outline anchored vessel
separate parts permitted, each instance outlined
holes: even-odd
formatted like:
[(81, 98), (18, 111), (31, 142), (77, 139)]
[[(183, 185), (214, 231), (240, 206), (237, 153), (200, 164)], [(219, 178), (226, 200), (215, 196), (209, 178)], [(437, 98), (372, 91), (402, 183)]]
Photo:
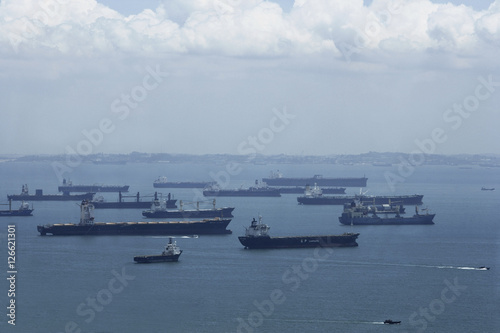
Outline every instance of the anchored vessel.
[(32, 216), (32, 213), (34, 209), (30, 208), (29, 204), (23, 201), (20, 206), (18, 210), (12, 210), (11, 200), (9, 200), (9, 209), (7, 210), (0, 210), (0, 217), (5, 216)]
[(314, 188), (310, 191), (305, 193), (304, 196), (297, 197), (298, 204), (311, 205), (342, 205), (350, 203), (353, 201), (359, 201), (366, 204), (372, 204), (376, 205), (385, 204), (414, 205), (421, 205), (422, 203), (423, 195), (406, 195), (384, 196), (363, 195), (345, 196), (324, 196), (320, 189)]
[(122, 186), (120, 185), (101, 185), (97, 184), (91, 185), (75, 185), (69, 180), (63, 179), (63, 185), (58, 187), (58, 191), (63, 193), (78, 192), (128, 192), (129, 185)]
[(323, 247), (351, 247), (358, 246), (356, 240), (360, 233), (345, 233), (341, 235), (304, 236), (270, 237), (268, 234), (269, 226), (262, 223), (262, 219), (260, 216), (258, 221), (253, 219), (249, 228), (246, 228), (245, 236), (238, 237), (239, 241), (245, 248), (254, 249), (266, 249), (289, 248), (300, 248)]
[(221, 189), (217, 186), (213, 186), (204, 190), (203, 193), (204, 196), (225, 196), (248, 197), (280, 197), (281, 195), (279, 189), (266, 186), (259, 186), (257, 179), (254, 187), (234, 189)]
[(177, 262), (180, 255), (181, 255), (182, 251), (178, 246), (177, 248), (176, 242), (171, 239), (170, 237), (169, 242), (165, 247), (165, 250), (159, 255), (149, 255), (135, 256), (134, 261), (138, 263), (146, 263), (167, 262)]
[[(311, 189), (309, 188), (312, 188), (308, 185), (304, 186), (286, 187), (277, 187), (277, 188), (281, 194), (302, 194)], [(320, 189), (323, 194), (345, 194), (346, 187), (324, 187)]]
[(91, 200), (95, 193), (88, 193), (77, 195), (71, 195), (67, 193), (64, 193), (61, 195), (56, 194), (50, 195), (43, 194), (43, 189), (36, 189), (35, 195), (30, 195), (27, 184), (23, 184), (21, 194), (17, 195), (7, 195), (9, 200), (18, 201), (72, 201)]
[(195, 221), (173, 221), (151, 222), (94, 222), (94, 218), (93, 213), (94, 207), (89, 201), (83, 200), (80, 206), (81, 213), (80, 222), (76, 224), (69, 223), (65, 224), (58, 224), (40, 225), (36, 228), (41, 235), (51, 234), (54, 235), (174, 235), (197, 234), (230, 234), (231, 230), (226, 229), (227, 225), (231, 222), (231, 219), (224, 219), (218, 218)]
[(216, 184), (216, 182), (211, 182), (203, 181), (197, 182), (193, 181), (181, 182), (176, 182), (168, 181), (167, 177), (163, 176), (157, 179), (153, 182), (153, 186), (156, 188), (204, 188), (210, 186), (212, 186)]
[[(123, 196), (119, 191), (119, 202), (106, 202), (101, 196), (92, 201), (93, 206), (98, 209), (113, 208), (141, 208), (143, 209), (151, 207), (151, 201), (141, 201), (139, 192), (133, 196)], [(171, 198), (170, 192), (167, 197), (166, 204), (166, 208), (177, 208), (176, 203), (177, 200)], [(137, 199), (134, 201), (122, 201), (126, 197), (134, 197)], [(155, 192), (153, 201), (158, 200), (157, 192)]]
[[(351, 204), (344, 205), (344, 210), (339, 219), (340, 223), (347, 225), (403, 225), (426, 224), (434, 224), (433, 219), (436, 214), (429, 214), (427, 211), (426, 214), (419, 214), (417, 206), (415, 209), (416, 211), (412, 217), (405, 217), (399, 216), (400, 212), (395, 210), (393, 211), (384, 211), (370, 210), (361, 203), (353, 201)], [(393, 215), (395, 216), (388, 216)]]
[(180, 204), (180, 209), (176, 210), (168, 210), (166, 201), (157, 199), (153, 201), (150, 210), (142, 211), (142, 215), (148, 218), (191, 218), (228, 217), (233, 217), (232, 212), (234, 209), (234, 207), (215, 208), (216, 201), (214, 198), (213, 203), (213, 209), (199, 209), (199, 202), (197, 202), (197, 209), (189, 209), (187, 210), (183, 209), (183, 203), (181, 199)]
[(270, 186), (303, 186), (315, 183), (319, 186), (333, 186), (356, 187), (367, 187), (367, 177), (361, 177), (357, 178), (353, 177), (341, 178), (325, 178), (321, 175), (314, 175), (313, 177), (301, 178), (286, 178), (279, 172), (272, 172), (269, 178), (263, 178), (262, 181), (266, 183)]

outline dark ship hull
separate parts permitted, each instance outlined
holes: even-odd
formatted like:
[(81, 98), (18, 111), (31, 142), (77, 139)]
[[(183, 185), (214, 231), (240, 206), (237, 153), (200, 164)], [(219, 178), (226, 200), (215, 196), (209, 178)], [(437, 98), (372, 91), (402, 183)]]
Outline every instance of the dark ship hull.
[(339, 218), (340, 223), (347, 225), (429, 225), (434, 224), (433, 219), (436, 214), (415, 215), (412, 217), (386, 217), (374, 216), (368, 215), (360, 217), (351, 217), (349, 213), (343, 213)]
[(42, 235), (50, 234), (55, 235), (175, 235), (198, 234), (230, 234), (231, 230), (226, 229), (227, 225), (231, 222), (231, 219), (210, 219), (212, 220), (192, 221), (147, 222), (118, 222), (104, 223), (82, 224), (57, 224), (41, 226), (36, 227), (38, 231)]
[(156, 182), (152, 185), (156, 188), (203, 188), (215, 185), (215, 182)]
[(320, 177), (300, 178), (293, 178), (277, 177), (275, 178), (264, 178), (261, 180), (270, 186), (303, 186), (315, 184), (320, 187), (325, 186), (333, 187), (337, 186), (350, 187), (367, 187), (367, 177), (353, 178), (324, 178)]
[(21, 210), (0, 210), (0, 217), (13, 216), (32, 216), (33, 209), (25, 209)]
[[(281, 194), (303, 194), (306, 189), (306, 187), (302, 186), (296, 186), (294, 187), (279, 187), (278, 190), (279, 190)], [(345, 192), (346, 188), (342, 187), (338, 188), (332, 188), (329, 187), (325, 188), (321, 188), (322, 193), (325, 194), (345, 194)]]
[(327, 247), (353, 247), (358, 246), (356, 240), (360, 233), (347, 233), (342, 235), (307, 236), (274, 237), (264, 236), (257, 237), (251, 236), (242, 236), (238, 237), (239, 241), (245, 248), (254, 249), (269, 249), (292, 248), (304, 248)]
[(124, 186), (102, 185), (63, 185), (58, 187), (58, 191), (63, 193), (78, 192), (128, 192), (130, 186), (126, 185)]
[(203, 193), (204, 196), (222, 197), (222, 196), (235, 197), (280, 197), (281, 195), (279, 189), (264, 188), (260, 189), (255, 189), (251, 188), (249, 189), (245, 189), (223, 190), (204, 190)]
[(423, 195), (409, 195), (405, 196), (326, 196), (308, 197), (306, 196), (298, 197), (297, 200), (299, 204), (310, 205), (342, 205), (351, 203), (353, 201), (357, 200), (365, 204), (373, 204), (377, 205), (386, 204), (411, 205), (421, 205), (422, 203)]
[[(119, 209), (128, 208), (147, 209), (151, 207), (151, 202), (142, 201), (136, 202), (138, 201), (133, 201), (127, 202), (123, 201), (121, 202), (92, 202), (96, 209), (108, 209), (115, 208)], [(171, 199), (167, 201), (167, 208), (177, 208), (176, 203), (177, 199)]]
[[(114, 209), (112, 208), (121, 209), (128, 208), (147, 209), (151, 207), (152, 201), (141, 201), (139, 192), (133, 196), (123, 196), (119, 191), (119, 202), (92, 201), (94, 208), (99, 209)], [(169, 192), (166, 201), (166, 207), (169, 208), (173, 208), (173, 209), (177, 208), (176, 204), (177, 200), (175, 199), (171, 199), (171, 196)], [(134, 197), (136, 201), (123, 201), (123, 197)], [(159, 199), (156, 191), (154, 195), (154, 200)]]
[(18, 201), (75, 201), (90, 200), (94, 197), (94, 193), (89, 193), (77, 195), (64, 194), (62, 195), (46, 195), (39, 193), (32, 195), (27, 194), (11, 195), (7, 196), (9, 200)]
[(167, 262), (177, 262), (180, 256), (180, 254), (170, 255), (163, 255), (159, 254), (161, 255), (150, 255), (136, 256), (134, 257), (134, 261), (138, 263), (148, 263)]
[(145, 211), (141, 214), (148, 218), (209, 218), (218, 217), (222, 218), (229, 217), (233, 217), (232, 212), (234, 209), (234, 207), (226, 207), (224, 208), (208, 209), (190, 210), (156, 211)]

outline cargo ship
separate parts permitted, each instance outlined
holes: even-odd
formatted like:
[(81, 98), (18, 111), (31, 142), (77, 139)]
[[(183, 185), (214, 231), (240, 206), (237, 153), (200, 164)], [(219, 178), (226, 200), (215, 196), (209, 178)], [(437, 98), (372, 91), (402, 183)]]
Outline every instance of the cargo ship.
[(0, 217), (13, 216), (32, 216), (33, 208), (30, 208), (29, 204), (23, 201), (20, 206), (17, 210), (13, 210), (12, 208), (12, 204), (11, 200), (9, 200), (9, 204), (3, 204), (9, 206), (9, 210), (0, 210)]
[(193, 221), (173, 221), (151, 222), (95, 222), (93, 214), (94, 207), (89, 201), (83, 200), (80, 206), (81, 215), (79, 223), (75, 224), (71, 223), (42, 225), (37, 226), (38, 233), (43, 236), (48, 234), (61, 236), (80, 235), (182, 235), (201, 234), (205, 235), (212, 234), (230, 234), (231, 230), (225, 229), (232, 220), (218, 218)]
[(158, 188), (203, 188), (215, 185), (216, 183), (217, 182), (211, 181), (187, 181), (183, 182), (179, 181), (176, 182), (168, 181), (167, 177), (163, 176), (164, 177), (160, 177), (153, 182), (153, 187)]
[(182, 252), (182, 251), (177, 245), (175, 241), (173, 242), (171, 237), (168, 244), (165, 247), (164, 251), (158, 255), (143, 255), (134, 257), (134, 261), (138, 263), (146, 263), (167, 262), (177, 262)]
[(142, 212), (142, 215), (148, 218), (203, 218), (218, 217), (222, 218), (227, 217), (233, 217), (232, 212), (234, 209), (234, 207), (227, 207), (217, 208), (215, 207), (216, 203), (215, 198), (213, 201), (213, 209), (200, 209), (198, 201), (196, 204), (196, 209), (184, 209), (182, 199), (180, 202), (180, 208), (176, 210), (168, 210), (166, 201), (157, 199), (152, 202), (151, 209)]
[(344, 205), (344, 209), (339, 219), (340, 223), (346, 225), (415, 225), (428, 224), (426, 225), (434, 224), (433, 219), (436, 214), (430, 214), (427, 212), (424, 214), (420, 214), (417, 207), (415, 207), (415, 214), (411, 217), (401, 217), (398, 212), (394, 211), (395, 212), (367, 212), (366, 207), (361, 203), (353, 201), (351, 204)]
[[(154, 199), (150, 201), (141, 201), (141, 197), (138, 191), (136, 195), (130, 196), (123, 196), (119, 191), (119, 202), (106, 202), (102, 196), (94, 199), (92, 203), (96, 209), (114, 209), (112, 208), (122, 209), (127, 208), (146, 209), (150, 207), (153, 201), (158, 200), (158, 195), (156, 191), (154, 194)], [(177, 208), (176, 202), (177, 200), (171, 198), (171, 194), (169, 193), (166, 200), (165, 200), (167, 208)], [(134, 197), (136, 201), (123, 201), (123, 198), (127, 197)]]
[(362, 195), (346, 196), (326, 196), (317, 193), (315, 194), (297, 197), (298, 204), (309, 205), (342, 205), (351, 203), (353, 201), (359, 201), (365, 204), (372, 204), (376, 205), (387, 204), (410, 205), (421, 205), (422, 203), (423, 195), (405, 195), (383, 196)]
[(260, 185), (256, 179), (254, 187), (234, 189), (222, 189), (217, 186), (208, 187), (203, 190), (203, 196), (212, 196), (219, 197), (223, 196), (238, 197), (281, 197), (279, 189)]
[(341, 178), (327, 178), (320, 175), (314, 175), (313, 177), (303, 178), (286, 178), (279, 172), (272, 172), (270, 178), (264, 178), (261, 180), (269, 186), (305, 186), (308, 184), (313, 184), (315, 183), (319, 186), (336, 187), (334, 186), (351, 187), (367, 187), (367, 177), (361, 177), (357, 178), (353, 177)]
[(262, 219), (260, 216), (258, 221), (253, 219), (249, 228), (246, 228), (245, 236), (238, 237), (241, 244), (247, 249), (269, 249), (292, 248), (304, 248), (327, 247), (353, 247), (358, 246), (356, 240), (360, 233), (345, 233), (341, 235), (304, 236), (270, 237), (268, 233), (270, 227), (267, 225), (262, 223)]
[[(305, 185), (307, 186), (284, 187), (276, 187), (282, 195), (283, 194), (300, 194), (304, 193), (309, 185)], [(323, 194), (345, 194), (346, 187), (322, 187), (321, 190)]]
[(36, 189), (34, 196), (29, 194), (28, 186), (26, 185), (22, 185), (22, 189), (21, 194), (15, 195), (7, 195), (8, 200), (19, 201), (74, 201), (91, 200), (95, 193), (87, 193), (83, 194), (73, 195), (66, 193), (61, 194), (63, 195), (55, 194), (43, 194), (43, 189)]
[(95, 192), (93, 193), (100, 192), (128, 192), (129, 188), (129, 185), (123, 185), (125, 186), (117, 185), (101, 185), (97, 184), (91, 185), (75, 185), (69, 180), (63, 179), (63, 185), (58, 187), (58, 191), (63, 193), (78, 192)]

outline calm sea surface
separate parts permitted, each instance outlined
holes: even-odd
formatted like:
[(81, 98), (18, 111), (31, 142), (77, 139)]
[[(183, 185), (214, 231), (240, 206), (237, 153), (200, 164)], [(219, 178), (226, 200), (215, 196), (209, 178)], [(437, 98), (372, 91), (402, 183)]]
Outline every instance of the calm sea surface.
[[(361, 332), (498, 332), (500, 328), (499, 312), (500, 306), (500, 217), (500, 168), (461, 168), (454, 166), (424, 166), (418, 168), (391, 192), (383, 174), (388, 171), (398, 174), (397, 167), (310, 165), (242, 165), (239, 174), (226, 177), (226, 165), (180, 164), (146, 164), (104, 165), (82, 164), (68, 175), (75, 184), (91, 184), (96, 183), (130, 185), (130, 194), (150, 195), (154, 192), (153, 181), (162, 174), (173, 180), (212, 180), (211, 174), (231, 188), (247, 186), (277, 169), (291, 177), (314, 175), (368, 177), (368, 194), (424, 194), (424, 207), (437, 214), (433, 226), (343, 226), (338, 223), (341, 206), (299, 206), (294, 195), (288, 194), (278, 198), (218, 198), (217, 206), (235, 206), (230, 235), (201, 236), (196, 239), (177, 239), (178, 244), (184, 251), (178, 263), (140, 265), (132, 262), (135, 255), (160, 253), (168, 238), (133, 236), (71, 236), (66, 237), (40, 236), (35, 227), (40, 224), (79, 222), (79, 208), (75, 202), (32, 202), (35, 209), (33, 217), (5, 217), (0, 219), (1, 270), (0, 297), (4, 312), (0, 317), (0, 332)], [(259, 215), (271, 226), (272, 235), (338, 234), (351, 231), (360, 232), (358, 248), (320, 249), (244, 250), (237, 238), (252, 219)], [(27, 183), (31, 193), (40, 188), (47, 194), (56, 194), (59, 181), (50, 163), (0, 163), (0, 203), (7, 203), (6, 194), (19, 194), (22, 184)], [(8, 296), (7, 237), (8, 225), (16, 225), (16, 265), (15, 298)], [(96, 222), (143, 221), (140, 210), (95, 210)], [(193, 189), (170, 189), (175, 198), (189, 202), (200, 198)], [(15, 299), (15, 327), (7, 323), (10, 299)], [(402, 320), (401, 325), (382, 325), (385, 319)], [(106, 199), (117, 200), (117, 193), (106, 193)], [(496, 187), (497, 191), (481, 191), (481, 186)], [(359, 188), (347, 188), (348, 194), (359, 193)], [(490, 271), (476, 270), (478, 266), (490, 266)], [(410, 215), (414, 208), (406, 207)], [(160, 189), (166, 195), (169, 189)]]

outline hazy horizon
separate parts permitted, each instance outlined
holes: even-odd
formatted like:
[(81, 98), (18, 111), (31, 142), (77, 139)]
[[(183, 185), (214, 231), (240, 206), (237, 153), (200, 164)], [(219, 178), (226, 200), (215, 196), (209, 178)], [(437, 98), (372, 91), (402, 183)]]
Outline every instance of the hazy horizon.
[(200, 154), (329, 155), (383, 152), (454, 154), (500, 154), (498, 125), (500, 121), (500, 71), (497, 64), (500, 35), (500, 1), (360, 1), (296, 1), (292, 4), (284, 1), (234, 0), (146, 1), (142, 2), (105, 0), (49, 1), (41, 4), (37, 1), (26, 0), (21, 3), (7, 0), (0, 3), (1, 111), (0, 138), (4, 144), (0, 154), (78, 154), (143, 152), (147, 153)]

